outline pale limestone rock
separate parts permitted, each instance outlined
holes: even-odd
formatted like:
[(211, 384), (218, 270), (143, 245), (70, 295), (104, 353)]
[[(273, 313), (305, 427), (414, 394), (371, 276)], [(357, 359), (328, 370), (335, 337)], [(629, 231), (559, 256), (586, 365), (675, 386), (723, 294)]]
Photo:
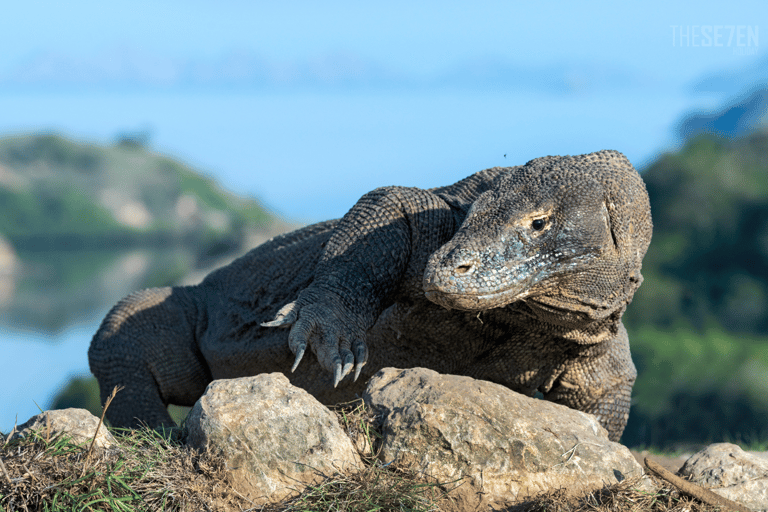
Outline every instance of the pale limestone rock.
[(580, 494), (644, 474), (642, 469), (626, 447), (608, 440), (606, 431), (593, 416), (549, 402), (526, 397), (503, 386), (462, 376), (442, 375), (428, 369), (416, 368), (404, 370), (385, 368), (371, 378), (363, 398), (383, 419), (383, 444), (380, 458), (386, 463), (393, 462), (415, 470), (440, 483), (463, 481), (462, 485), (450, 494), (459, 501), (459, 508), (495, 507), (509, 505), (549, 490), (565, 488), (574, 494)]
[[(45, 439), (53, 439), (62, 434), (69, 436), (76, 443), (89, 447), (100, 420), (85, 409), (69, 408), (67, 409), (45, 411), (31, 418), (25, 423), (17, 427), (17, 432), (13, 437), (27, 437), (32, 435), (32, 431), (37, 431), (38, 435)], [(95, 448), (109, 448), (116, 445), (116, 441), (103, 423), (96, 438)]]
[(324, 478), (338, 472), (353, 471), (360, 467), (361, 461), (352, 443), (341, 428), (335, 415), (304, 390), (292, 386), (282, 373), (274, 373), (227, 380), (218, 380), (211, 383), (191, 411), (187, 423), (189, 430), (188, 443), (197, 448), (223, 454), (227, 462), (232, 483), (237, 490), (259, 505), (284, 499), (299, 492), (307, 485), (319, 483)]
[(20, 269), (20, 261), (11, 244), (4, 238), (0, 235), (0, 307), (8, 306), (13, 298), (16, 286), (17, 275)]
[(743, 451), (739, 446), (728, 443), (716, 443), (695, 454), (687, 460), (678, 473), (682, 476), (688, 478), (693, 482), (726, 498), (741, 504), (756, 511), (768, 511), (768, 460), (763, 456)]

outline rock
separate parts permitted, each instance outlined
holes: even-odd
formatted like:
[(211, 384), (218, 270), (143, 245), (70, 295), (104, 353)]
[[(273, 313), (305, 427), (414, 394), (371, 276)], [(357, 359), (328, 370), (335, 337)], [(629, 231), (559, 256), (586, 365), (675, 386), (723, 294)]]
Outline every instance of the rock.
[(736, 445), (728, 443), (716, 443), (695, 454), (687, 460), (679, 472), (681, 476), (689, 478), (692, 482), (709, 489), (713, 492), (756, 511), (768, 510), (768, 459), (759, 455), (746, 452)]
[[(66, 434), (76, 443), (88, 447), (95, 433), (100, 420), (85, 409), (70, 408), (66, 409), (45, 411), (31, 418), (25, 423), (19, 426), (13, 438), (30, 436), (32, 431), (37, 431), (42, 438), (52, 439), (61, 434)], [(116, 440), (102, 423), (97, 436), (95, 446), (99, 448), (109, 448), (116, 445)]]
[(307, 485), (316, 484), (335, 473), (354, 470), (360, 467), (361, 461), (352, 443), (341, 428), (335, 415), (304, 390), (292, 386), (282, 373), (273, 373), (228, 380), (218, 380), (211, 383), (191, 411), (187, 423), (189, 431), (188, 443), (197, 448), (222, 454), (226, 460), (232, 485), (241, 493), (259, 505), (281, 500), (299, 492)]
[(627, 448), (608, 440), (606, 431), (593, 416), (549, 402), (524, 396), (500, 385), (463, 376), (442, 375), (428, 369), (416, 368), (404, 370), (384, 368), (371, 379), (363, 397), (367, 404), (382, 416), (383, 444), (380, 457), (385, 463), (392, 462), (415, 470), (440, 483), (464, 482), (449, 495), (457, 500), (457, 508), (504, 507), (557, 488), (564, 488), (574, 495), (583, 494), (627, 478), (640, 477), (644, 472)]
[(13, 298), (16, 286), (16, 280), (20, 265), (20, 261), (9, 241), (0, 236), (0, 307), (4, 307), (10, 304)]

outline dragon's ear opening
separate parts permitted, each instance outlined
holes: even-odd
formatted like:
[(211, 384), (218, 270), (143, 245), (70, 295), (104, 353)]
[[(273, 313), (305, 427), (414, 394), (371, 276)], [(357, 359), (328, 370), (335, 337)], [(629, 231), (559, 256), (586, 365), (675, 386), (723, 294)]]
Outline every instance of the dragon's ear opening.
[(617, 236), (615, 228), (615, 222), (606, 201), (604, 201), (603, 204), (604, 216), (605, 216), (607, 228), (611, 236), (614, 248), (618, 252), (619, 250), (619, 245)]

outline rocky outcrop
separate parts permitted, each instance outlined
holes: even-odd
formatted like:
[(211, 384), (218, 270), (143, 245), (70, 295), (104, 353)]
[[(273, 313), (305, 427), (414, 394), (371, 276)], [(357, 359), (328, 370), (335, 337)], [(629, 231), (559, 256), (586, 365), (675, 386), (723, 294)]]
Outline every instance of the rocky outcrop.
[(593, 416), (549, 402), (526, 397), (503, 386), (462, 376), (444, 375), (422, 368), (403, 370), (384, 368), (372, 378), (364, 395), (364, 401), (382, 416), (383, 442), (380, 457), (386, 464), (391, 462), (416, 470), (430, 479), (442, 483), (454, 482), (448, 488), (461, 484), (452, 494), (460, 508), (471, 509), (481, 506), (502, 506), (521, 501), (546, 491), (564, 487), (574, 494), (582, 494), (626, 479), (642, 476), (643, 470), (626, 447), (608, 440), (608, 433)]
[[(13, 437), (28, 437), (34, 432), (46, 439), (53, 439), (60, 435), (68, 435), (76, 444), (83, 444), (90, 443), (99, 425), (99, 419), (84, 409), (71, 408), (67, 409), (46, 411), (31, 418), (23, 424), (17, 427), (16, 432)], [(103, 423), (99, 429), (95, 444), (96, 448), (109, 448), (117, 444), (114, 438)]]
[(759, 455), (746, 452), (736, 445), (728, 443), (718, 443), (711, 445), (690, 457), (679, 471), (680, 475), (701, 486), (721, 496), (743, 505), (755, 511), (768, 511), (768, 459)]
[[(383, 434), (378, 457), (386, 464), (407, 468), (450, 490), (447, 510), (483, 510), (532, 503), (539, 494), (563, 488), (576, 497), (627, 479), (643, 478), (632, 484), (646, 491), (655, 490), (627, 448), (608, 440), (606, 431), (593, 416), (548, 402), (529, 398), (499, 385), (462, 376), (444, 375), (422, 368), (402, 370), (385, 367), (370, 380), (363, 399), (377, 416)], [(226, 483), (257, 506), (284, 500), (337, 473), (351, 473), (363, 467), (354, 444), (340, 426), (335, 415), (305, 391), (291, 385), (283, 374), (278, 373), (212, 382), (187, 419), (187, 444), (224, 456), (228, 471)], [(747, 453), (734, 444), (715, 444), (691, 457), (679, 471), (685, 481), (671, 474), (661, 477), (699, 500), (718, 507), (725, 497), (735, 510), (768, 512), (768, 458), (763, 454)], [(82, 408), (42, 412), (14, 430), (13, 438), (36, 435), (48, 440), (64, 434), (87, 448), (96, 431), (98, 419)], [(95, 446), (102, 448), (118, 446), (111, 434), (101, 425)], [(364, 441), (357, 450), (371, 450)], [(707, 488), (720, 496), (707, 494)]]
[(361, 461), (351, 441), (341, 428), (335, 415), (304, 390), (290, 385), (288, 380), (281, 372), (228, 380), (220, 380), (212, 382), (190, 412), (188, 420), (188, 443), (199, 449), (212, 451), (224, 456), (230, 471), (231, 484), (241, 493), (258, 505), (280, 500), (298, 493), (308, 485), (317, 483), (337, 472), (353, 471), (361, 466)]
[(13, 297), (16, 285), (16, 277), (20, 267), (19, 260), (14, 250), (9, 241), (0, 236), (0, 307), (4, 307), (10, 303)]

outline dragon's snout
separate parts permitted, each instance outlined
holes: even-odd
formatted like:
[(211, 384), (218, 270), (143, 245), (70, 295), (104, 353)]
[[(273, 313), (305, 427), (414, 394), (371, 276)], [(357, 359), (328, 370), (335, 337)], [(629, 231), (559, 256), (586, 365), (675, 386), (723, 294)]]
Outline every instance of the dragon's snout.
[(508, 273), (509, 269), (495, 261), (489, 261), (476, 252), (454, 250), (448, 251), (440, 251), (432, 256), (424, 274), (423, 287), (426, 297), (431, 301), (442, 306), (454, 309), (473, 310), (484, 310), (499, 306), (496, 293), (509, 287)]
[(477, 291), (476, 277), (476, 270), (481, 266), (479, 260), (471, 255), (454, 250), (444, 255), (434, 254), (426, 270), (424, 277), (424, 286), (425, 292), (438, 292), (456, 294), (472, 293)]

